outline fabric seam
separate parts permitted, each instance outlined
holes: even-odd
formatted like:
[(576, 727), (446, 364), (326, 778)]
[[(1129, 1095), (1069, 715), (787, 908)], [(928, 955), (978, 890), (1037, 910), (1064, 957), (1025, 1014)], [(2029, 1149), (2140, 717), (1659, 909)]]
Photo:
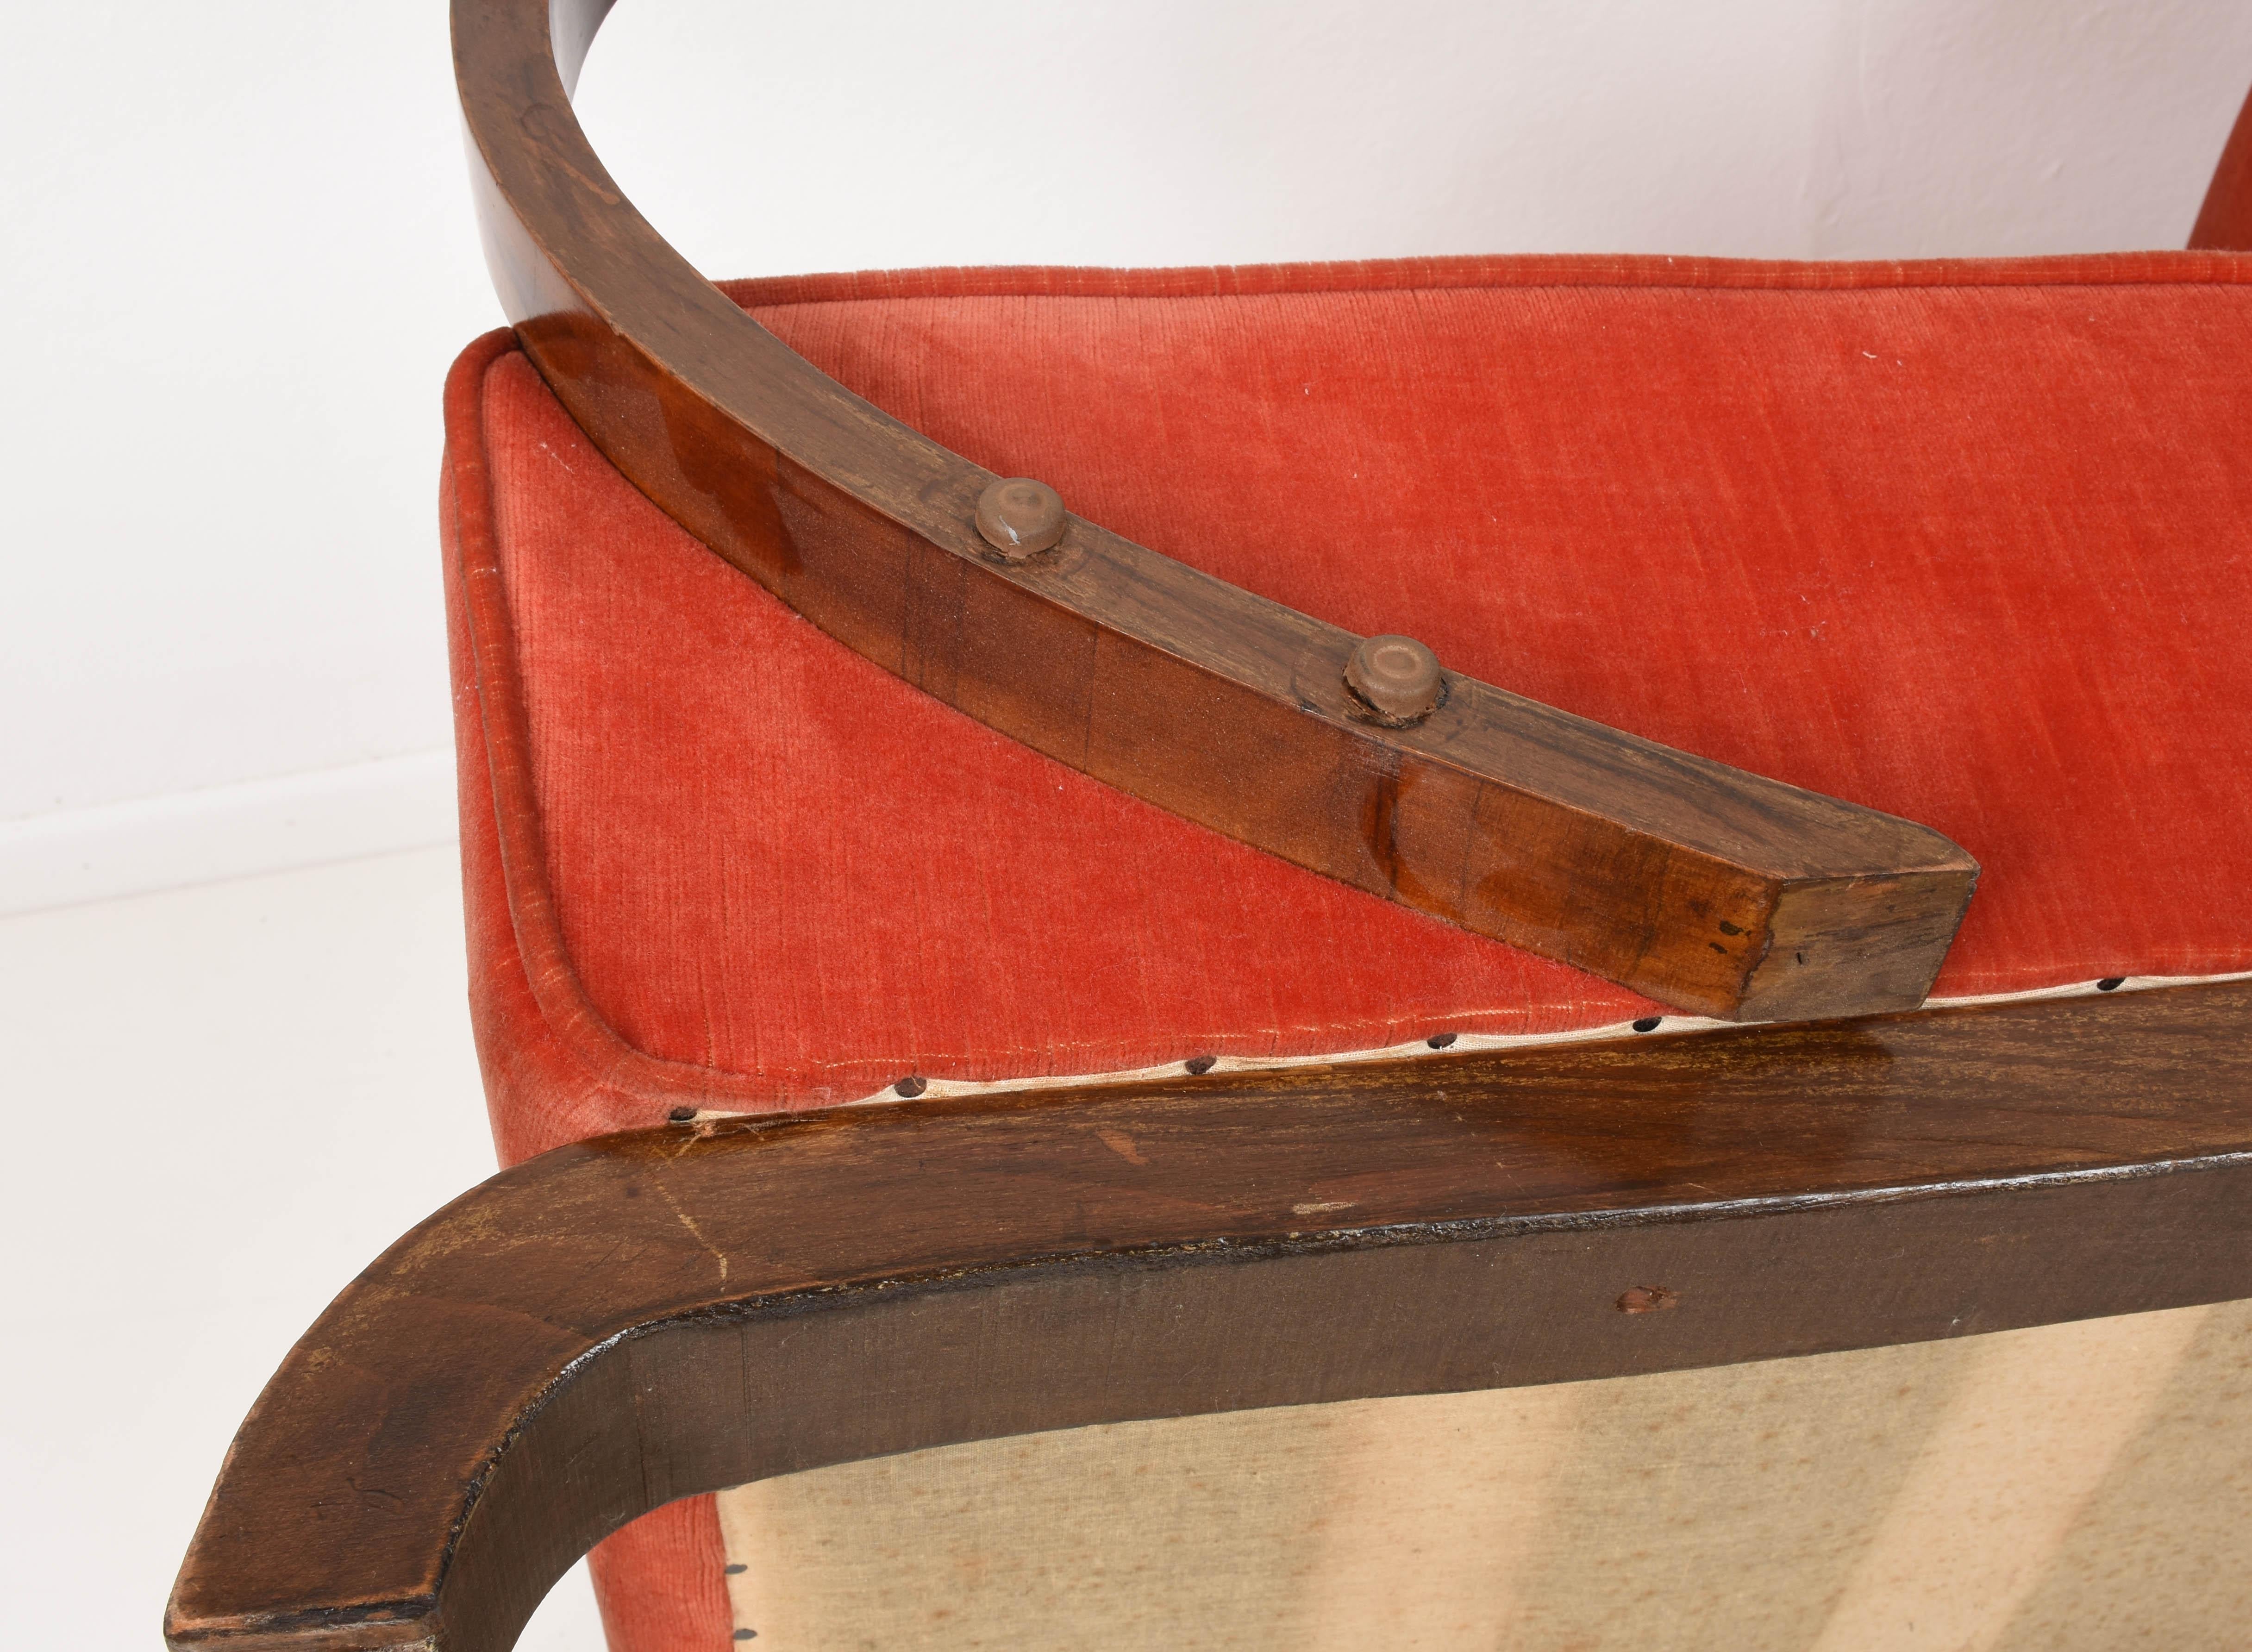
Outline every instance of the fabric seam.
[[(1776, 261), (1692, 258), (1685, 260), (1721, 276), (1752, 277), (1763, 269), (1785, 275), (1832, 271), (1849, 279), (1602, 280), (1584, 267), (1581, 279), (1430, 281), (1419, 267), (1413, 280), (1325, 285), (1308, 283), (1227, 289), (1218, 277), (1313, 267), (1293, 264), (1093, 268), (1053, 266), (998, 266), (986, 274), (1023, 278), (980, 289), (970, 281), (933, 282), (929, 290), (759, 297), (749, 290), (768, 285), (786, 294), (792, 286), (855, 282), (869, 275), (890, 283), (979, 273), (970, 267), (928, 267), (876, 272), (841, 272), (792, 276), (740, 278), (714, 283), (738, 306), (747, 309), (989, 298), (1028, 298), (1110, 302), (1170, 302), (1322, 295), (1370, 292), (1404, 293), (1602, 290), (1803, 294), (1901, 291), (2048, 291), (2124, 288), (2230, 288), (2252, 284), (2252, 254), (2168, 249), (2151, 252), (2069, 255), (2053, 260)], [(2213, 273), (2155, 272), (2144, 277), (2111, 269), (2082, 278), (2010, 279), (2012, 270), (2032, 278), (2039, 263), (2140, 258), (2200, 261)], [(1151, 287), (1146, 291), (1063, 291), (1040, 284), (1032, 278), (1089, 273)], [(1206, 291), (1153, 290), (1169, 279), (1206, 274), (1215, 278)], [(1630, 278), (1635, 265), (1677, 262), (1663, 254), (1622, 254), (1617, 274)], [(1495, 257), (1590, 264), (1603, 255), (1501, 254)], [(1964, 264), (1984, 265), (1990, 279), (1963, 279), (1953, 274)], [(1347, 267), (1382, 271), (1395, 260), (1367, 260)], [(1896, 279), (1860, 281), (1850, 277), (1888, 272)], [(1466, 267), (1493, 262), (1473, 255), (1463, 260)], [(1916, 279), (1924, 272), (1950, 279)], [(1401, 265), (1442, 260), (1396, 260)]]

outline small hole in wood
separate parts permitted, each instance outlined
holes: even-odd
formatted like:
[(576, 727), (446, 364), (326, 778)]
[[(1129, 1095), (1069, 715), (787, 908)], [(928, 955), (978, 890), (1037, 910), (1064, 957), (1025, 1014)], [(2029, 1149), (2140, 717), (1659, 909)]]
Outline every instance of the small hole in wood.
[(897, 1081), (893, 1086), (896, 1094), (904, 1099), (912, 1099), (923, 1093), (928, 1088), (928, 1081), (920, 1076), (911, 1075)]
[(1199, 1055), (1191, 1058), (1184, 1063), (1185, 1069), (1192, 1075), (1202, 1075), (1211, 1071), (1216, 1062), (1216, 1057), (1210, 1055)]
[(694, 1121), (697, 1109), (692, 1107), (682, 1106), (672, 1108), (668, 1114), (668, 1121), (675, 1123), (683, 1123)]
[(2115, 991), (2123, 984), (2124, 977), (2107, 977), (2099, 980), (2096, 984), (2099, 991), (2109, 992)]
[(1663, 1018), (1659, 1017), (1649, 1017), (1635, 1020), (1631, 1024), (1634, 1031), (1637, 1032), (1650, 1032), (1658, 1029)]
[(1456, 1041), (1458, 1034), (1451, 1031), (1433, 1034), (1426, 1040), (1429, 1048), (1435, 1049), (1442, 1049), (1450, 1046)]

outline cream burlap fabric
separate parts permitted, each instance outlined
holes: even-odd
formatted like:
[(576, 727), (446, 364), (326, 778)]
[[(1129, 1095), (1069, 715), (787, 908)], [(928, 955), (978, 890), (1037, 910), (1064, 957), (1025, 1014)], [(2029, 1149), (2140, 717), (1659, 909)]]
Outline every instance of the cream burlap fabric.
[(1728, 1368), (1489, 1392), (1360, 1402), (1091, 1428), (914, 1454), (737, 1488), (719, 1498), (737, 1623), (773, 1652), (938, 1649), (1536, 1649), (2052, 1652), (2243, 1648), (2252, 1633), (2252, 1302)]

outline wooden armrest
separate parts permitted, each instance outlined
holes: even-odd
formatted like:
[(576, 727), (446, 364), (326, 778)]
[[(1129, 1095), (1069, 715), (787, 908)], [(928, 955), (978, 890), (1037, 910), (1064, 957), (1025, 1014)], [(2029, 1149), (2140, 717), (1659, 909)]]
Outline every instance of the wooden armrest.
[(973, 717), (1094, 777), (1288, 860), (1485, 934), (1600, 974), (1674, 1006), (1722, 1018), (1783, 1019), (1903, 1010), (1920, 1003), (1961, 920), (1978, 870), (1970, 855), (1929, 829), (1640, 739), (1448, 671), (1440, 704), (1419, 721), (1391, 727), (1345, 682), (1359, 639), (1068, 516), (1053, 547), (1018, 558), (996, 548), (974, 521), (992, 475), (879, 412), (786, 348), (683, 260), (631, 207), (586, 142), (566, 94), (608, 0), (454, 0), (454, 51), (490, 264), (525, 351), (590, 438), (634, 483), (694, 535), (841, 642)]
[(2187, 243), (2189, 249), (2252, 250), (2252, 98), (2248, 98), (2233, 126)]
[(1623, 1375), (1907, 1342), (2252, 1296), (2252, 984), (2011, 1004), (1848, 1024), (1756, 1029), (1050, 1096), (1035, 1093), (692, 1122), (562, 1148), (489, 1180), (407, 1235), (346, 1289), (289, 1355), (237, 1435), (175, 1588), (165, 1630), (173, 1649), (505, 1651), (551, 1583), (607, 1532), (665, 1501), (776, 1475), (928, 1447), (1112, 1421)]

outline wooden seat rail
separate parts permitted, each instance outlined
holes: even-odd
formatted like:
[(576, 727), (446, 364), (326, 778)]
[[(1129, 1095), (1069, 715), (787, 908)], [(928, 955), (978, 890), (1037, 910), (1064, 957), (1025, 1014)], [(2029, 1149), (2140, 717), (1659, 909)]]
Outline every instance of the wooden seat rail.
[(2241, 983), (2004, 1005), (1845, 1024), (1750, 1029), (1054, 1096), (1036, 1093), (689, 1122), (562, 1148), (496, 1177), (412, 1231), (355, 1281), (293, 1350), (241, 1428), (184, 1565), (167, 1621), (175, 1650), (504, 1652), (551, 1583), (607, 1532), (667, 1500), (797, 1470), (939, 1445), (1120, 1420), (1610, 1377), (1889, 1344), (2252, 1296), (2252, 985)]

